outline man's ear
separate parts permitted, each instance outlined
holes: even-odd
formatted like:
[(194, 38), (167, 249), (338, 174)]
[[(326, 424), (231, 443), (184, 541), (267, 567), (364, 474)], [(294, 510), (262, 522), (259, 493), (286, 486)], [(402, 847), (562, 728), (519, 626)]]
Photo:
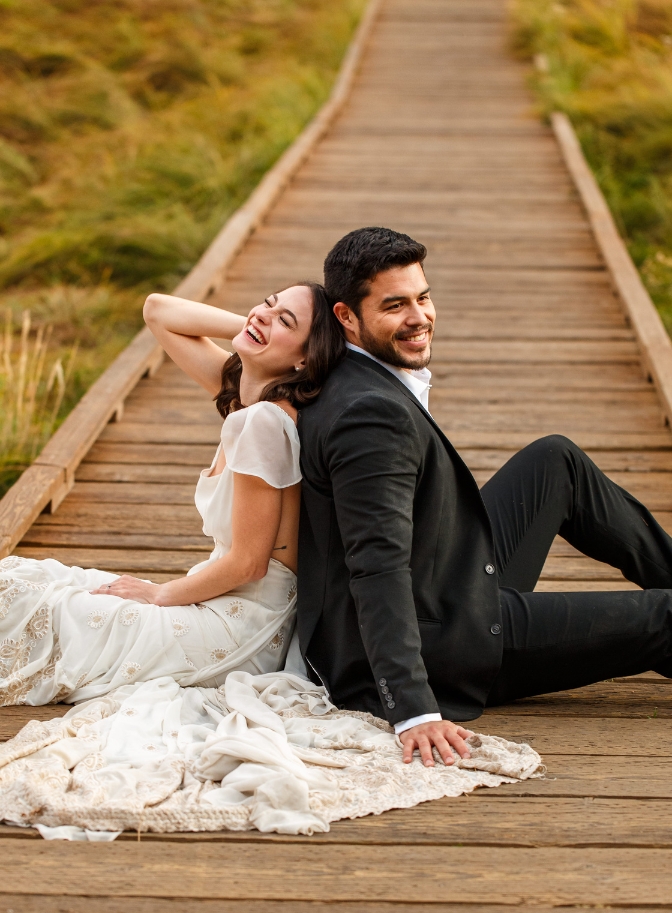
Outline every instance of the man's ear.
[(336, 317), (346, 331), (350, 331), (351, 333), (358, 334), (359, 328), (359, 321), (354, 313), (349, 306), (342, 302), (337, 302), (333, 307), (333, 311)]

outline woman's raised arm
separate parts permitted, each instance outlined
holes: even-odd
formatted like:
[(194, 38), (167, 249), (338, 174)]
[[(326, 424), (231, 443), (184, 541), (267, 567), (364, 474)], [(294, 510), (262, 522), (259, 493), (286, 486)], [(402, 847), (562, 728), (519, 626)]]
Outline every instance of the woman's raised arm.
[(151, 293), (146, 300), (143, 313), (146, 324), (167, 353), (188, 376), (213, 395), (220, 391), (222, 367), (230, 354), (213, 342), (211, 338), (231, 339), (243, 329), (246, 318), (216, 307), (164, 294)]

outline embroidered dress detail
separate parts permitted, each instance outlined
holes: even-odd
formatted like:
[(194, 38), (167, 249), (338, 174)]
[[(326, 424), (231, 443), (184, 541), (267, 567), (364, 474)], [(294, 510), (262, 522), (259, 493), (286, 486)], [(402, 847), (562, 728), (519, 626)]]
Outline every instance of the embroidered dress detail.
[(175, 617), (172, 621), (173, 628), (175, 637), (181, 637), (187, 634), (190, 630), (190, 626), (183, 620)]
[(243, 603), (239, 601), (235, 601), (227, 604), (224, 610), (227, 615), (233, 618), (237, 618), (241, 616), (243, 612), (244, 608)]
[(125, 606), (120, 611), (118, 617), (119, 623), (126, 626), (130, 626), (136, 622), (140, 616), (139, 608), (135, 606)]
[(103, 627), (110, 613), (103, 611), (93, 611), (87, 615), (87, 624), (92, 628), (97, 629)]
[(211, 651), (210, 655), (212, 663), (217, 663), (223, 660), (225, 660), (230, 653), (230, 651), (225, 648), (218, 648)]
[(284, 641), (284, 637), (282, 632), (278, 632), (272, 639), (269, 644), (269, 648), (272, 650), (279, 650), (283, 645)]

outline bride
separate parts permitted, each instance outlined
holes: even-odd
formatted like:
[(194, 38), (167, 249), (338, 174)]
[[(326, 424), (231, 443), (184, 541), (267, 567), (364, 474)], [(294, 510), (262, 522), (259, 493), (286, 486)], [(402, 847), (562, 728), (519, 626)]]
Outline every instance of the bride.
[[(36, 560), (12, 556), (0, 562), (0, 704), (74, 703), (100, 696), (120, 686), (170, 676), (181, 686), (219, 687), (232, 669), (261, 675), (283, 668), (294, 624), (300, 484), (297, 408), (314, 398), (345, 348), (323, 287), (306, 281), (270, 295), (245, 318), (211, 306), (161, 294), (150, 294), (143, 309), (146, 322), (164, 349), (184, 371), (214, 397), (223, 421), (220, 444), (210, 467), (202, 471), (194, 495), (205, 533), (215, 540), (210, 558), (192, 568), (186, 576), (157, 585), (131, 576), (65, 566), (53, 559)], [(210, 338), (233, 339), (236, 355), (228, 354)]]

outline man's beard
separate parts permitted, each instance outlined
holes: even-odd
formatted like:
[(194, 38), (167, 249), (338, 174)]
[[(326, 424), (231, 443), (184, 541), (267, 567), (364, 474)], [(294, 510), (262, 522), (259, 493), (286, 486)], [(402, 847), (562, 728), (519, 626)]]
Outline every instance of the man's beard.
[[(433, 330), (432, 324), (427, 324), (415, 329), (410, 333), (400, 333), (388, 340), (380, 340), (370, 332), (364, 323), (360, 321), (360, 341), (364, 349), (372, 355), (392, 366), (399, 368), (417, 370), (427, 366), (431, 358), (431, 334)], [(418, 335), (426, 330), (430, 336), (430, 345), (427, 351), (416, 355), (403, 355), (395, 347), (394, 340), (406, 338), (413, 335)]]

